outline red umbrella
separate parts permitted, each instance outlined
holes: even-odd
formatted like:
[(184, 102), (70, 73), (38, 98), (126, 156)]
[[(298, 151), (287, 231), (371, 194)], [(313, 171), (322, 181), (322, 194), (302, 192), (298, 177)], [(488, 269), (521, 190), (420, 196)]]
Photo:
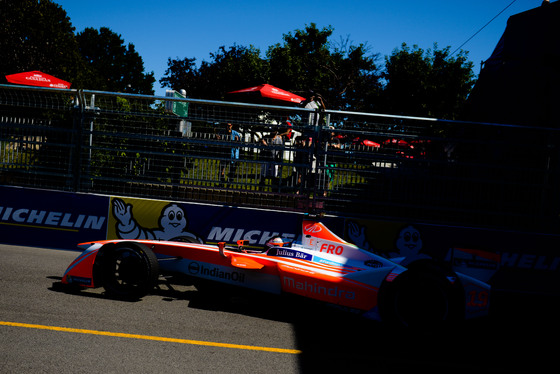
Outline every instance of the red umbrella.
[(379, 148), (381, 145), (379, 143), (366, 139), (364, 140), (363, 140), (362, 144), (366, 146), (371, 147)]
[(45, 73), (38, 71), (29, 71), (31, 72), (16, 73), (18, 74), (5, 75), (8, 82), (16, 84), (55, 88), (70, 88), (71, 83), (65, 81)]
[(261, 97), (268, 98), (276, 100), (287, 101), (295, 103), (300, 103), (306, 100), (305, 98), (284, 90), (268, 84), (262, 84), (257, 86), (234, 91), (229, 92), (229, 94), (246, 93), (259, 93)]

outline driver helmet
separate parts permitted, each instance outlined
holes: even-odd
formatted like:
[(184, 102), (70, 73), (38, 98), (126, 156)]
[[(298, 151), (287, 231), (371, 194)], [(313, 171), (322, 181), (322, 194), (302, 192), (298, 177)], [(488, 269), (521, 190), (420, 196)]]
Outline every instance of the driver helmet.
[(281, 247), (285, 244), (284, 243), (281, 237), (274, 237), (267, 242), (266, 245), (269, 248), (277, 247)]

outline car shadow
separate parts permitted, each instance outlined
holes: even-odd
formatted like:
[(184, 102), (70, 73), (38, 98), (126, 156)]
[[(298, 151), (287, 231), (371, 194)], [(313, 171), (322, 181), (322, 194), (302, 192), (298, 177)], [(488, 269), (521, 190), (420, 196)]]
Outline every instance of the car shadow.
[[(534, 372), (551, 364), (555, 357), (553, 347), (544, 336), (556, 336), (560, 330), (555, 314), (558, 296), (524, 295), (505, 293), (495, 293), (489, 316), (438, 329), (412, 330), (392, 327), (376, 321), (371, 321), (351, 312), (297, 296), (287, 295), (272, 295), (261, 292), (229, 287), (206, 288), (200, 291), (193, 287), (178, 287), (162, 282), (150, 295), (161, 297), (161, 301), (187, 300), (189, 308), (225, 312), (292, 324), (296, 340), (296, 348), (302, 352), (298, 356), (300, 373), (351, 371), (366, 371), (380, 373), (408, 372), (429, 369), (446, 372)], [(105, 293), (85, 291), (66, 287), (56, 280), (50, 290), (94, 298), (109, 298)]]
[(524, 307), (520, 306), (520, 294), (496, 293), (489, 316), (470, 320), (442, 328), (408, 329), (391, 327), (379, 322), (370, 320), (349, 311), (297, 296), (289, 295), (272, 295), (260, 292), (228, 287), (202, 291), (192, 290), (178, 293), (161, 288), (154, 293), (169, 298), (187, 299), (191, 308), (220, 311), (288, 323), (293, 326), (297, 349), (303, 352), (298, 356), (301, 373), (362, 371), (381, 373), (410, 372), (422, 369), (449, 372), (533, 372), (540, 368), (545, 368), (554, 360), (553, 347), (542, 335), (560, 333), (554, 314), (557, 297), (538, 295), (523, 295)]

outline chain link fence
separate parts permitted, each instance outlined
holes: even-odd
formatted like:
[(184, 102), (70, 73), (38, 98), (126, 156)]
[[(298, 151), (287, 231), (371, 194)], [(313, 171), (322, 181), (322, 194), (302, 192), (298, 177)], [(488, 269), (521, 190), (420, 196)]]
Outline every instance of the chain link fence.
[(557, 232), (559, 208), (558, 193), (558, 129), (446, 121), (433, 119), (338, 111), (316, 111), (294, 107), (225, 102), (80, 90), (66, 90), (0, 85), (0, 184), (72, 191), (185, 201), (194, 201), (363, 217), (406, 220)]

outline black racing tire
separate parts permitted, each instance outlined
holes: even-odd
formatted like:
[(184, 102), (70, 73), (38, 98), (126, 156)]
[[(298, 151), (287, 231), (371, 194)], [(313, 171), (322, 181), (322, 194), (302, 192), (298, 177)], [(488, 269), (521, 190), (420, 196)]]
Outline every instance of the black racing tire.
[(460, 309), (457, 295), (457, 291), (442, 273), (422, 270), (408, 270), (389, 283), (384, 283), (379, 293), (379, 308), (382, 319), (394, 327), (428, 330), (444, 327), (457, 322), (460, 318)]
[(102, 287), (104, 288), (108, 295), (121, 299), (138, 299), (149, 293), (157, 284), (159, 276), (159, 265), (156, 257), (152, 250), (143, 244), (134, 242), (122, 242), (120, 243), (112, 244), (102, 248), (102, 254), (99, 266), (99, 274)]

